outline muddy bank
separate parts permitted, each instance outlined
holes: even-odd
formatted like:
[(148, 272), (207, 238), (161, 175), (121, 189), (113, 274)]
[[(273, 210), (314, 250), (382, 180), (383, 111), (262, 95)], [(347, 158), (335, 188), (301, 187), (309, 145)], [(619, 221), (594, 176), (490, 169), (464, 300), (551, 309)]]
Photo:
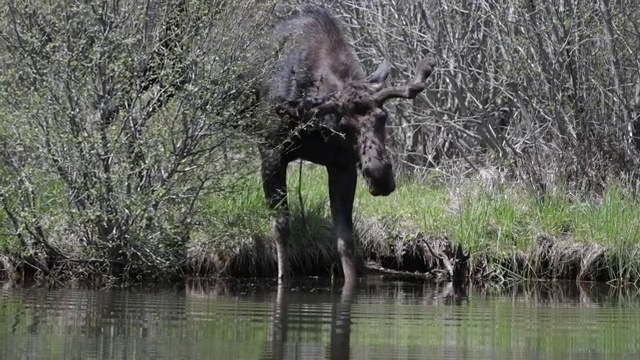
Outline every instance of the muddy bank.
[[(360, 274), (377, 273), (400, 278), (411, 278), (442, 282), (500, 283), (521, 280), (564, 280), (633, 283), (640, 281), (640, 275), (628, 269), (629, 260), (621, 261), (621, 256), (640, 258), (640, 250), (627, 248), (624, 253), (595, 243), (582, 243), (572, 240), (569, 236), (555, 237), (540, 235), (525, 249), (496, 249), (489, 246), (471, 253), (460, 243), (446, 236), (430, 236), (409, 227), (404, 228), (380, 219), (374, 219), (356, 224), (357, 248)], [(275, 249), (267, 239), (256, 238), (253, 246), (229, 255), (213, 250), (209, 252), (191, 251), (187, 272), (198, 276), (271, 277), (276, 275)], [(310, 241), (306, 241), (292, 249), (292, 268), (295, 274), (306, 276), (340, 276), (338, 255), (332, 242), (329, 224)]]
[(568, 280), (606, 282), (617, 281), (634, 283), (638, 281), (638, 277), (615, 277), (619, 272), (619, 264), (615, 263), (615, 254), (607, 253), (605, 248), (597, 244), (583, 244), (564, 239), (542, 236), (537, 238), (534, 246), (524, 251), (516, 250), (509, 252), (481, 252), (469, 255), (460, 243), (454, 246), (449, 237), (429, 237), (418, 234), (404, 246), (392, 246), (393, 254), (372, 252), (366, 266), (368, 271), (374, 271), (403, 278), (423, 278), (438, 281), (452, 281), (457, 282), (469, 280), (474, 283), (501, 283), (519, 280)]
[[(381, 274), (393, 277), (442, 282), (503, 283), (518, 280), (568, 280), (623, 283), (637, 283), (640, 278), (639, 274), (629, 270), (629, 258), (640, 258), (640, 249), (627, 249), (623, 252), (596, 244), (575, 243), (570, 237), (552, 237), (540, 235), (528, 249), (496, 249), (489, 246), (471, 253), (463, 245), (446, 236), (431, 236), (412, 229), (389, 225), (380, 220), (373, 219), (357, 224), (357, 239), (358, 269), (361, 274)], [(173, 274), (138, 272), (134, 269), (122, 274), (104, 273), (104, 267), (89, 262), (48, 259), (38, 259), (39, 267), (32, 266), (34, 260), (5, 255), (0, 256), (0, 277), (18, 282), (35, 279), (49, 284), (72, 282), (97, 284), (101, 286), (128, 283), (149, 283), (179, 281), (195, 277), (275, 277), (277, 269), (275, 248), (268, 238), (255, 236), (244, 240), (241, 245), (227, 241), (225, 246), (202, 242), (192, 244), (188, 247), (183, 266)], [(291, 267), (295, 276), (341, 276), (339, 258), (332, 239), (330, 227), (327, 223), (315, 229), (314, 233), (300, 236), (300, 241), (291, 241)]]
[(403, 229), (390, 230), (378, 222), (371, 222), (360, 232), (368, 269), (404, 277), (426, 278), (441, 281), (461, 281), (468, 280), (475, 283), (496, 283), (511, 282), (515, 280), (567, 280), (605, 282), (636, 283), (640, 280), (640, 275), (627, 264), (632, 264), (634, 259), (640, 259), (640, 248), (630, 248), (623, 251), (593, 243), (583, 243), (575, 241), (569, 236), (557, 237), (538, 235), (527, 249), (508, 248), (502, 249), (488, 245), (471, 253), (461, 244), (446, 236), (429, 236), (419, 231)]

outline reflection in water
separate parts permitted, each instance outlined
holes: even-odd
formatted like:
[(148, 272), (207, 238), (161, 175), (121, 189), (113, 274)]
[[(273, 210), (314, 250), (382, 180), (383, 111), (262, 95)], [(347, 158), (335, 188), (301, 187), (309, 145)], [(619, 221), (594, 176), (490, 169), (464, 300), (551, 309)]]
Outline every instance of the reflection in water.
[[(273, 317), (271, 321), (271, 346), (261, 359), (312, 358), (323, 358), (324, 347), (323, 343), (309, 344), (303, 349), (299, 347), (293, 347), (289, 349), (293, 353), (288, 353), (286, 345), (288, 341), (287, 334), (289, 327), (288, 319), (290, 310), (289, 305), (289, 301), (290, 293), (287, 286), (278, 284), (273, 309)], [(355, 296), (356, 288), (356, 284), (351, 283), (343, 286), (339, 301), (331, 303), (329, 350), (328, 359), (350, 359), (350, 351), (351, 307)]]
[(356, 286), (354, 283), (350, 283), (343, 286), (341, 297), (339, 302), (334, 304), (332, 313), (331, 326), (330, 351), (330, 359), (349, 359), (350, 357), (351, 320), (351, 309), (355, 294)]
[(426, 358), (487, 359), (544, 358), (637, 358), (640, 341), (640, 298), (636, 291), (593, 284), (539, 283), (514, 285), (507, 288), (460, 288), (447, 284), (438, 286), (369, 278), (356, 285), (341, 288), (323, 280), (309, 279), (284, 286), (238, 281), (234, 283), (190, 283), (184, 289), (155, 291), (8, 289), (0, 290), (0, 359), (84, 359), (89, 358), (156, 359), (421, 359)]
[(271, 346), (272, 356), (273, 359), (282, 359), (285, 352), (285, 344), (287, 341), (288, 317), (287, 311), (288, 307), (288, 296), (284, 285), (278, 284), (274, 304), (272, 324)]

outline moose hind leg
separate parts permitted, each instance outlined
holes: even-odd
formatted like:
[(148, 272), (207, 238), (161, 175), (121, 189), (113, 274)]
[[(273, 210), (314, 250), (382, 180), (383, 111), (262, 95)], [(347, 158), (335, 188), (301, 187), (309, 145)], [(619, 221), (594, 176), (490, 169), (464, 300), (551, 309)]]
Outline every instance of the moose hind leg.
[(261, 153), (262, 161), (261, 172), (263, 184), (263, 189), (267, 202), (268, 207), (272, 210), (271, 223), (272, 237), (276, 245), (278, 268), (278, 280), (281, 282), (289, 278), (289, 267), (287, 249), (288, 241), (290, 234), (290, 220), (287, 196), (286, 175), (287, 163), (283, 161), (277, 152), (269, 151), (264, 151)]
[(357, 276), (353, 234), (353, 217), (352, 213), (357, 177), (357, 171), (354, 165), (345, 167), (328, 167), (330, 202), (334, 231), (337, 242), (337, 247), (341, 260), (344, 276), (345, 284), (351, 284), (355, 283)]

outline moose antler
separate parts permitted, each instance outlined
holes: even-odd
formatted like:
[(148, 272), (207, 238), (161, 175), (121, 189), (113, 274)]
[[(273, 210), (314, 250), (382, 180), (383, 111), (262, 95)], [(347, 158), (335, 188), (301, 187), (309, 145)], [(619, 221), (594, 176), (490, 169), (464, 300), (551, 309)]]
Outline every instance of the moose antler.
[(373, 97), (376, 102), (381, 105), (388, 100), (394, 98), (400, 98), (413, 99), (426, 88), (424, 81), (429, 77), (432, 72), (433, 67), (435, 63), (435, 60), (431, 58), (427, 58), (420, 60), (417, 64), (415, 77), (407, 84), (395, 87), (382, 89), (373, 94)]

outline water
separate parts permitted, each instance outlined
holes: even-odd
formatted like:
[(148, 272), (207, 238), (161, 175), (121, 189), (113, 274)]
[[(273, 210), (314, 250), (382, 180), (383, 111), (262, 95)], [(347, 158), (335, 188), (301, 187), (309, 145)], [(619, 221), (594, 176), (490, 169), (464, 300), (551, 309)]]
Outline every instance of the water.
[(344, 290), (324, 280), (308, 279), (298, 283), (290, 290), (263, 283), (189, 284), (186, 288), (132, 290), (8, 289), (0, 290), (0, 359), (526, 359), (637, 359), (640, 340), (640, 298), (635, 291), (615, 289), (600, 285), (524, 284), (505, 289), (455, 289), (449, 285), (437, 287), (422, 284), (368, 278), (354, 291)]

